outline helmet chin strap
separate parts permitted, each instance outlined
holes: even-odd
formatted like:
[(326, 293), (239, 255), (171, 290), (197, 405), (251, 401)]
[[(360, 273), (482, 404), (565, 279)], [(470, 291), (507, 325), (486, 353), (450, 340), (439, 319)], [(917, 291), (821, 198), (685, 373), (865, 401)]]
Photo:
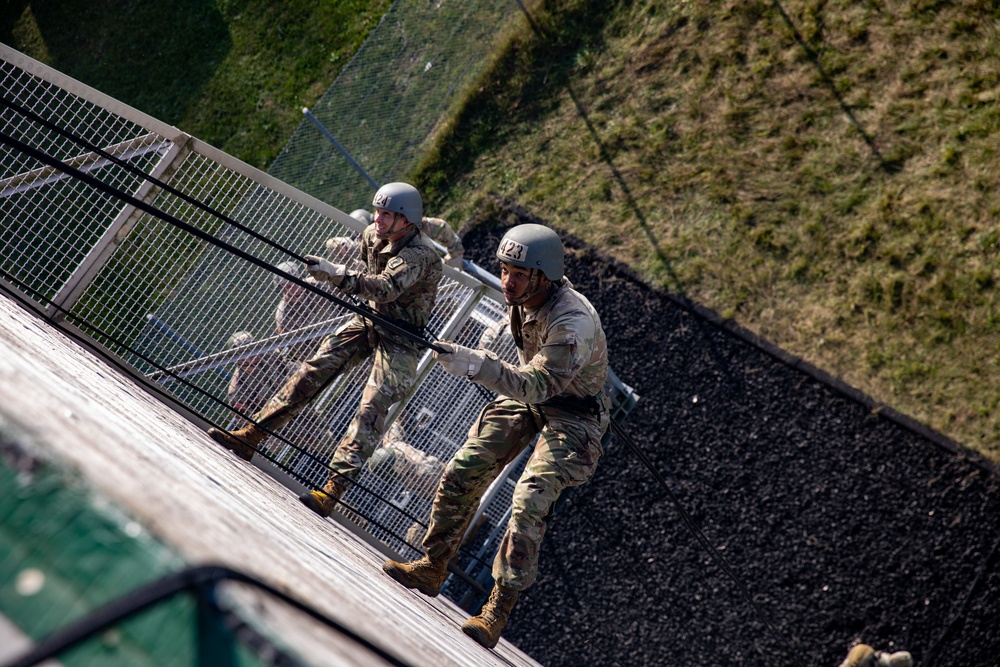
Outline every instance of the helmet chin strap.
[(539, 269), (531, 269), (528, 283), (525, 292), (522, 296), (512, 299), (505, 298), (507, 305), (514, 306), (518, 306), (522, 305), (527, 301), (533, 298), (547, 288), (551, 283), (542, 281), (543, 272)]

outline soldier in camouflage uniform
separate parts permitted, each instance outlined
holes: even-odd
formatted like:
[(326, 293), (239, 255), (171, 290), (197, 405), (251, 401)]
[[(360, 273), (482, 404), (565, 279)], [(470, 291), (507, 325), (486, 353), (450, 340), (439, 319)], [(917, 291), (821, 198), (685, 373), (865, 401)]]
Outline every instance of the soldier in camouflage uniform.
[[(444, 469), (444, 463), (435, 456), (426, 453), (408, 443), (403, 429), (396, 420), (383, 438), (381, 447), (376, 449), (369, 462), (370, 469), (376, 474), (399, 485), (402, 489), (407, 508), (412, 505), (414, 500), (422, 504), (431, 498)], [(410, 545), (419, 543), (426, 530), (426, 526), (418, 521), (414, 521), (406, 532), (405, 541)]]
[(447, 351), (436, 355), (446, 372), (469, 379), (502, 396), (483, 409), (466, 442), (447, 465), (435, 496), (429, 528), (422, 542), (426, 556), (410, 563), (386, 562), (382, 569), (401, 584), (432, 596), (437, 595), (447, 575), (447, 565), (455, 555), (484, 492), (505, 467), (538, 435), (539, 439), (513, 494), (511, 517), (493, 565), (494, 589), (479, 615), (464, 622), (462, 630), (487, 648), (495, 647), (520, 591), (529, 587), (536, 578), (539, 549), (548, 520), (561, 493), (567, 488), (590, 480), (603, 453), (601, 440), (609, 422), (610, 401), (603, 391), (608, 371), (606, 340), (599, 317), (592, 305), (563, 276), (563, 246), (556, 233), (542, 225), (526, 224), (509, 229), (497, 250), (504, 296), (508, 306), (509, 326), (518, 350), (519, 366), (508, 364), (488, 350), (475, 350), (451, 343), (437, 343)]
[[(252, 414), (261, 409), (266, 403), (284, 383), (286, 379), (294, 370), (294, 364), (277, 353), (272, 351), (258, 354), (238, 360), (227, 389), (227, 400), (230, 406), (244, 414)], [(225, 346), (227, 350), (253, 343), (255, 339), (251, 333), (246, 331), (238, 331), (230, 337)]]
[(464, 249), (461, 239), (444, 219), (431, 217), (424, 217), (422, 222), (428, 236), (443, 246), (446, 251), (443, 261), (450, 266), (461, 270), (463, 266)]
[[(303, 503), (321, 516), (328, 516), (352, 479), (356, 477), (385, 431), (384, 420), (390, 406), (404, 397), (415, 382), (417, 365), (422, 349), (410, 339), (356, 316), (332, 335), (325, 337), (315, 354), (303, 363), (247, 427), (231, 433), (210, 428), (213, 439), (242, 456), (249, 455), (273, 431), (289, 421), (332, 380), (372, 356), (373, 366), (356, 413), (332, 457), (331, 474), (322, 491), (313, 491), (300, 497)], [(367, 269), (357, 273), (320, 257), (305, 255), (306, 269), (317, 281), (325, 281), (362, 298), (383, 317), (420, 333), (429, 321), (442, 271), (441, 261), (429, 240), (421, 234), (422, 199), (414, 187), (404, 183), (390, 183), (379, 189), (374, 198), (375, 221), (363, 231), (360, 252)]]
[[(270, 399), (284, 384), (297, 367), (297, 363), (275, 350), (261, 352), (238, 360), (227, 390), (227, 400), (231, 407), (243, 414), (253, 414), (262, 409)], [(284, 437), (294, 437), (297, 441), (310, 440), (325, 436), (327, 432), (322, 420), (314, 410), (307, 408), (299, 413), (293, 422), (286, 426), (281, 432)], [(252, 344), (255, 340), (251, 332), (241, 331), (232, 335), (226, 344), (226, 349)], [(301, 458), (301, 452), (296, 451), (290, 455), (291, 461), (283, 462), (293, 468)], [(247, 425), (247, 420), (238, 416), (231, 427)]]

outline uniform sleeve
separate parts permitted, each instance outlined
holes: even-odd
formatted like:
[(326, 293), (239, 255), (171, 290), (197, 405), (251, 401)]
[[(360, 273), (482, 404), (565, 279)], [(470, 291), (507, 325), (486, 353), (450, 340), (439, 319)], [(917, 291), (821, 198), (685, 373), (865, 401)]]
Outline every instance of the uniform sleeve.
[(452, 229), (444, 219), (425, 217), (423, 220), (423, 227), (422, 232), (438, 243), (444, 246), (449, 256), (453, 258), (461, 258), (464, 254), (464, 249), (460, 238)]
[(418, 246), (406, 248), (390, 260), (383, 271), (376, 275), (348, 271), (339, 288), (343, 291), (377, 303), (391, 302), (398, 298), (424, 275), (432, 262), (441, 262), (431, 248)]
[(550, 323), (546, 331), (545, 341), (535, 356), (519, 367), (501, 360), (493, 352), (487, 352), (483, 366), (473, 381), (502, 395), (531, 404), (537, 404), (564, 392), (592, 355), (596, 330), (591, 318), (582, 313), (569, 313)]

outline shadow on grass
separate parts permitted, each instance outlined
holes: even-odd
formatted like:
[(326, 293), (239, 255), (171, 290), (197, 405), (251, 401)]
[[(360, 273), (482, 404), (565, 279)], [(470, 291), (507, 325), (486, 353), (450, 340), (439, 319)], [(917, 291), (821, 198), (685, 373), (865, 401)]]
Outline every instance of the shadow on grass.
[(227, 23), (214, 0), (177, 0), (169, 3), (114, 0), (7, 0), (0, 11), (0, 40), (51, 66), (59, 71), (125, 103), (168, 123), (175, 124), (186, 114), (188, 105), (197, 102), (203, 89), (232, 46)]

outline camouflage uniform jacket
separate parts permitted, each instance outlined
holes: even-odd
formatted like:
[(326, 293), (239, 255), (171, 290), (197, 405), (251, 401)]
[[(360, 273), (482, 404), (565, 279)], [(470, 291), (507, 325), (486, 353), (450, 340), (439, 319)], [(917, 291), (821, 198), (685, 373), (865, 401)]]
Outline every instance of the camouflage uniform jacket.
[(451, 228), (447, 221), (439, 218), (427, 217), (422, 218), (423, 227), (422, 232), (431, 239), (441, 244), (445, 249), (447, 254), (445, 259), (461, 259), (464, 255), (464, 248), (460, 238)]
[(571, 283), (564, 279), (555, 289), (548, 300), (535, 310), (517, 306), (509, 307), (510, 328), (516, 344), (521, 367), (516, 367), (501, 360), (489, 351), (481, 369), (473, 381), (510, 398), (530, 404), (537, 404), (558, 396), (577, 398), (595, 397), (601, 391), (608, 375), (607, 345), (599, 315), (586, 297), (573, 289)]
[[(365, 229), (362, 235), (360, 253), (365, 269), (361, 271), (348, 270), (340, 286), (341, 290), (369, 301), (369, 305), (385, 317), (409, 326), (419, 333), (428, 324), (435, 302), (439, 282), (442, 276), (442, 263), (431, 242), (414, 225), (402, 238), (390, 243), (376, 238), (374, 223)], [(405, 338), (385, 331), (376, 326), (380, 334), (398, 342), (406, 342)]]

